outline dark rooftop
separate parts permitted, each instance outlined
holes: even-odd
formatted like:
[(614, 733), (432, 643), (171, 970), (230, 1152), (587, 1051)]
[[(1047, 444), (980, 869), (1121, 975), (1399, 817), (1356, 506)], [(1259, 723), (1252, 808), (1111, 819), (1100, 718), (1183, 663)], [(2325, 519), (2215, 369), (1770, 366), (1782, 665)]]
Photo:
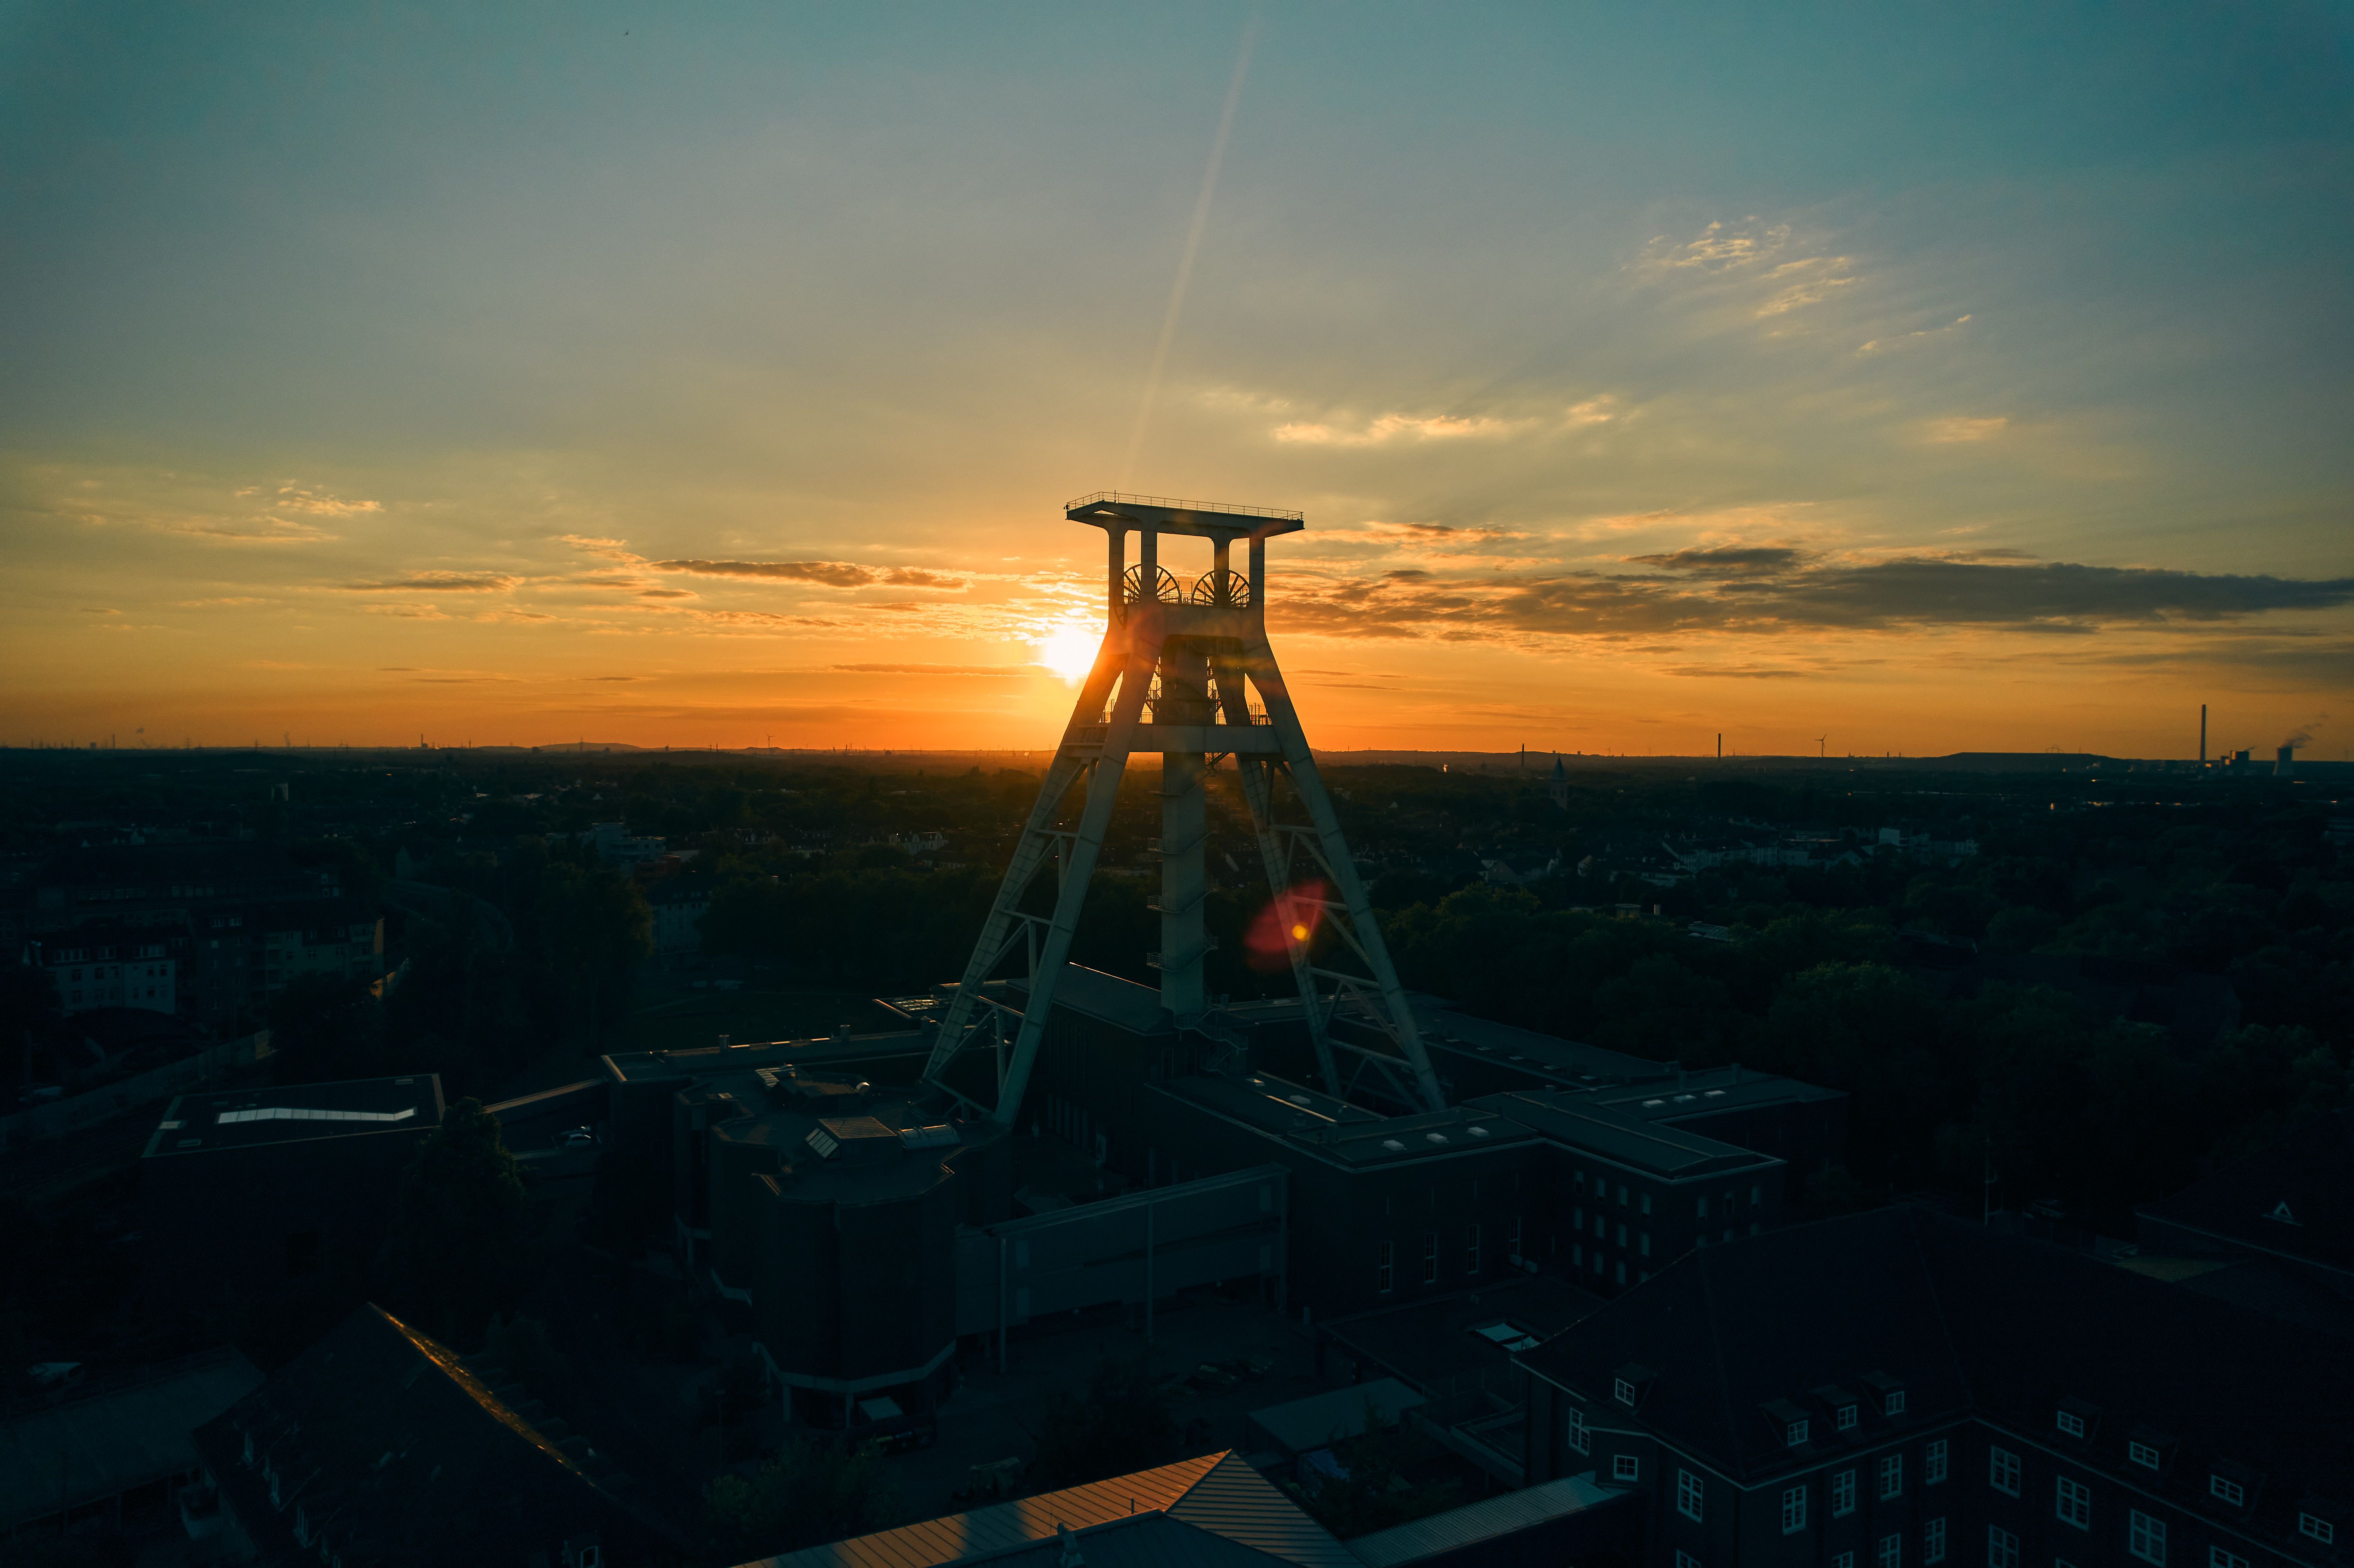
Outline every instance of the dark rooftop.
[(2166, 1199), (2139, 1209), (2141, 1215), (2231, 1245), (2354, 1275), (2354, 1112), (2340, 1109)]
[(437, 1075), (424, 1075), (182, 1096), (172, 1101), (143, 1154), (152, 1159), (231, 1148), (392, 1133), (407, 1134), (438, 1126), (444, 1107)]
[(1237, 1078), (1198, 1075), (1151, 1086), (1341, 1165), (1363, 1167), (1459, 1155), (1535, 1139), (1529, 1128), (1505, 1118), (1464, 1106), (1405, 1117), (1384, 1118), (1270, 1074)]
[(1570, 1090), (1546, 1089), (1479, 1097), (1466, 1104), (1523, 1125), (1553, 1141), (1671, 1181), (1735, 1171), (1760, 1170), (1782, 1163), (1777, 1159), (1676, 1128), (1647, 1122), (1624, 1110)]
[[(2265, 1508), (2317, 1494), (2344, 1502), (2354, 1473), (2354, 1342), (2290, 1330), (2263, 1316), (2105, 1265), (2087, 1255), (1907, 1205), (1784, 1229), (1691, 1253), (1521, 1359), (1527, 1370), (1628, 1418), (1613, 1402), (1614, 1378), (1630, 1361), (1658, 1369), (1631, 1417), (1750, 1482), (1819, 1456), (1827, 1445), (1862, 1446), (1972, 1413), (2018, 1431), (2051, 1434), (2061, 1401), (2088, 1402), (2104, 1413), (2086, 1440), (2088, 1460), (2124, 1469), (2128, 1432), (2137, 1427), (2170, 1433), (2183, 1448), (2168, 1473), (2191, 1478), (2215, 1460), (2266, 1472)], [(1815, 1443), (1795, 1453), (1763, 1411), (1776, 1399), (1806, 1404), (1824, 1385), (1903, 1387), (1906, 1405), (1892, 1419), (1866, 1398), (1858, 1427), (1843, 1434), (1819, 1421)]]

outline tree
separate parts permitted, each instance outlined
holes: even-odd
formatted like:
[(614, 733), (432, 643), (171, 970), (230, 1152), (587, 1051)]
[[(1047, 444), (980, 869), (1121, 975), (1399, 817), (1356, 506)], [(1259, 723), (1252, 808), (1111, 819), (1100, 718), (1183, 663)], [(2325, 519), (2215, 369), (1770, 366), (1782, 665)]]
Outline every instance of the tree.
[(779, 1451), (749, 1479), (725, 1474), (709, 1484), (704, 1493), (705, 1527), (715, 1551), (729, 1562), (779, 1553), (888, 1528), (898, 1522), (904, 1510), (878, 1449), (871, 1445), (853, 1446), (840, 1438), (821, 1438), (795, 1444)]
[(293, 979), (270, 1004), (270, 1018), (272, 1074), (281, 1084), (317, 1083), (378, 1075), (386, 1069), (381, 1007), (365, 980), (315, 973)]
[(499, 1123), (476, 1099), (466, 1098), (449, 1108), (440, 1127), (429, 1135), (397, 1191), (389, 1234), (377, 1262), (384, 1296), (446, 1342), (472, 1344), (494, 1313), (512, 1310), (535, 1275), (540, 1251), (520, 1170), (503, 1142)]
[(1430, 1438), (1385, 1417), (1371, 1397), (1365, 1401), (1363, 1433), (1331, 1444), (1332, 1457), (1347, 1471), (1344, 1477), (1326, 1480), (1308, 1500), (1308, 1510), (1336, 1535), (1345, 1539), (1392, 1527), (1458, 1506), (1463, 1501), (1460, 1483), (1449, 1478), (1432, 1484), (1416, 1484), (1412, 1472), (1440, 1451)]
[(1050, 1395), (1032, 1436), (1037, 1448), (1027, 1478), (1039, 1489), (1059, 1489), (1171, 1463), (1182, 1457), (1189, 1434), (1173, 1414), (1171, 1399), (1154, 1382), (1147, 1354), (1129, 1359), (1105, 1358), (1091, 1371), (1082, 1390), (1061, 1390)]

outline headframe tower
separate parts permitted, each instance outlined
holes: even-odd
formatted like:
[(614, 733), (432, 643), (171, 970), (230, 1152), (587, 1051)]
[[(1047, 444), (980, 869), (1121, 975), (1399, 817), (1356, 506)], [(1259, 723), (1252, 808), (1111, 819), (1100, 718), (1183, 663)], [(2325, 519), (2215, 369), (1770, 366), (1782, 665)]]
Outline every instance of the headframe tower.
[[(984, 927), (936, 1036), (924, 1077), (1005, 1124), (1015, 1121), (1130, 756), (1161, 754), (1161, 949), (1155, 957), (1161, 1002), (1178, 1026), (1215, 1034), (1204, 979), (1207, 773), (1225, 758), (1233, 758), (1320, 1071), (1330, 1092), (1342, 1097), (1370, 1075), (1392, 1099), (1418, 1109), (1440, 1109), (1445, 1101), (1265, 632), (1266, 542), (1305, 527), (1302, 514), (1101, 492), (1070, 503), (1066, 517), (1104, 529), (1108, 540), (1107, 629)], [(983, 1049), (994, 1053), (996, 1104), (985, 1107), (942, 1077), (960, 1053)], [(1187, 588), (1159, 563), (1162, 535), (1208, 538), (1213, 568)], [(1025, 956), (1029, 984), (1019, 1010), (986, 993), (983, 983), (1016, 951)], [(1023, 911), (1025, 894), (1051, 859), (1057, 873), (1052, 916)], [(1076, 823), (1059, 827), (1074, 786), (1084, 786)], [(1246, 545), (1246, 574), (1232, 568), (1235, 543)], [(1129, 535), (1139, 537), (1137, 563), (1127, 562)]]

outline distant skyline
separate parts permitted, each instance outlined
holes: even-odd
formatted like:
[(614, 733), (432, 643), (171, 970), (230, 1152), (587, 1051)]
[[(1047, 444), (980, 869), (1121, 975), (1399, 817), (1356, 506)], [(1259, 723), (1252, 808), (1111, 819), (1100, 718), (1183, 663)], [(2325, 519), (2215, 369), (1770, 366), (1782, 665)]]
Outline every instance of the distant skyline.
[(1070, 652), (1100, 626), (1098, 534), (1060, 517), (1067, 498), (1107, 487), (1305, 510), (1309, 530), (1270, 547), (1270, 626), (1319, 747), (1439, 749), (1776, 754), (2063, 750), (2188, 758), (2208, 702), (2211, 748), (2354, 758), (2354, 13), (2337, 5), (1643, 8), (1500, 5), (250, 7), (231, 12), (27, 4), (0, 6), (0, 140), (10, 239), (0, 248), (2, 742), (464, 744), (1044, 748), (1067, 712)]

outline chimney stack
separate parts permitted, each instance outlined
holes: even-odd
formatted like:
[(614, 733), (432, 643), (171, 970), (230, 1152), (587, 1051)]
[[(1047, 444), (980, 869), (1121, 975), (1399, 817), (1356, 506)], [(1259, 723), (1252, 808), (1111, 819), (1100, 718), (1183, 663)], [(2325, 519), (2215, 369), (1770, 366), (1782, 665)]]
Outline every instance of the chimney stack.
[(2295, 747), (2291, 745), (2282, 745), (2276, 750), (2275, 778), (2287, 778), (2292, 776)]

